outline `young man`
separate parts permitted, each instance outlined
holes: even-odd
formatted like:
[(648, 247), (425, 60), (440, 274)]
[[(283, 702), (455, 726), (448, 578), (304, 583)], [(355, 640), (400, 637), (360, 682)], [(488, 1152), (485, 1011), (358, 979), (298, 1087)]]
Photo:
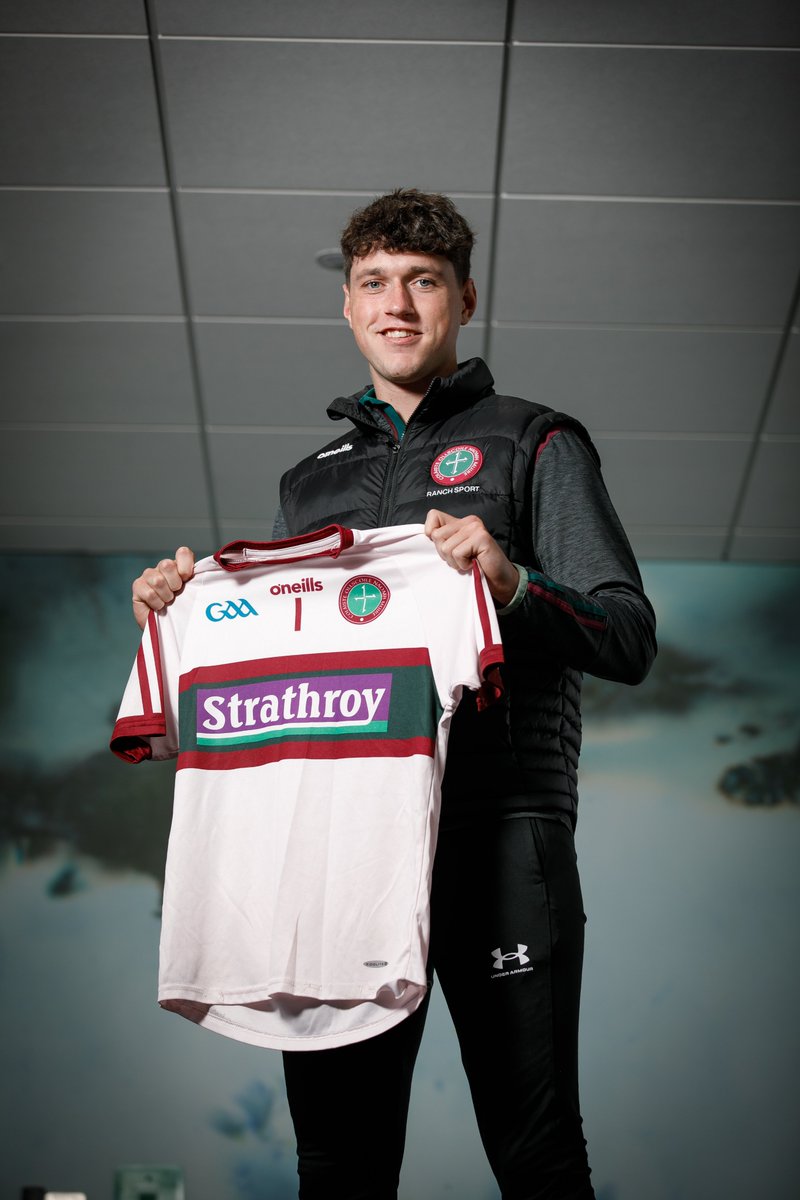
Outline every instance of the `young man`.
[[(344, 314), (370, 370), (371, 386), (328, 407), (331, 419), (348, 418), (354, 427), (285, 474), (273, 537), (295, 535), (335, 522), (360, 529), (421, 521), (446, 564), (461, 571), (477, 557), (498, 610), (506, 655), (505, 701), (481, 714), (468, 698), (461, 702), (451, 732), (433, 881), (429, 975), (436, 971), (455, 1025), (484, 1146), (505, 1200), (587, 1200), (593, 1196), (578, 1105), (577, 1040), (584, 920), (574, 849), (582, 671), (633, 684), (645, 677), (655, 653), (655, 622), (633, 556), (602, 482), (598, 461), (585, 430), (572, 418), (518, 398), (498, 396), (481, 359), (457, 364), (456, 337), (475, 312), (476, 292), (469, 272), (473, 233), (448, 198), (407, 189), (382, 196), (352, 217), (341, 239), (346, 271)], [(396, 1196), (412, 1071), (425, 1017), (425, 1005), (394, 1028), (365, 1042), (328, 1051), (284, 1053), (287, 1090), (298, 1142), (300, 1195), (305, 1200), (389, 1200)], [(170, 602), (192, 572), (192, 554), (185, 546), (134, 581), (133, 598), (137, 621)]]

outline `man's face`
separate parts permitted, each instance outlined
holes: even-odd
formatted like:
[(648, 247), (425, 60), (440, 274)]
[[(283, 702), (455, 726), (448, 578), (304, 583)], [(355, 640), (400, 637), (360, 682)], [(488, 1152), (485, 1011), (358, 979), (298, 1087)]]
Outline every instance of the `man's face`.
[(351, 327), (358, 347), (369, 363), (377, 396), (381, 398), (381, 384), (389, 384), (396, 388), (424, 391), (433, 377), (450, 375), (457, 367), (456, 342), (460, 326), (468, 322), (475, 310), (476, 298), (474, 284), (470, 278), (463, 286), (458, 283), (452, 263), (441, 256), (412, 252), (392, 252), (379, 250), (353, 261), (349, 281), (345, 286), (344, 315)]

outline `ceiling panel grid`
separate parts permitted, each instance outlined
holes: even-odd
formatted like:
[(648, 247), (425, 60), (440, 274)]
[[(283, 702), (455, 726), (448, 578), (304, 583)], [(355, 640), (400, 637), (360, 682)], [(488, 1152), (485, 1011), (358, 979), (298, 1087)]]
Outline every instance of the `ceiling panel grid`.
[[(408, 0), (401, 13), (387, 0), (358, 0), (341, 7), (310, 0), (73, 0), (4, 0), (0, 5), (0, 61), (8, 97), (0, 140), (0, 222), (4, 231), (0, 325), (7, 466), (0, 536), (9, 548), (171, 551), (176, 535), (207, 551), (219, 536), (269, 531), (281, 472), (327, 439), (325, 409), (333, 395), (362, 386), (365, 372), (341, 315), (341, 279), (314, 263), (315, 252), (334, 247), (349, 211), (382, 190), (407, 184), (450, 192), (477, 230), (478, 321), (462, 336), (462, 357), (488, 350), (498, 387), (574, 411), (596, 435), (610, 487), (641, 554), (671, 557), (797, 558), (800, 541), (796, 480), (800, 475), (800, 335), (788, 335), (800, 257), (800, 199), (792, 130), (798, 99), (797, 7), (773, 0), (759, 6), (705, 2), (662, 6), (481, 0)], [(513, 16), (510, 45), (504, 46), (507, 12)]]

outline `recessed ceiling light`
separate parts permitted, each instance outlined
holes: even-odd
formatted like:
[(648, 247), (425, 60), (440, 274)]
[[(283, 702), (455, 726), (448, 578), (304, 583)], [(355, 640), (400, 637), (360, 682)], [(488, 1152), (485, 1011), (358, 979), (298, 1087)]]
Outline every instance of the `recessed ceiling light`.
[(325, 249), (316, 253), (315, 260), (319, 266), (325, 269), (335, 271), (342, 271), (344, 268), (344, 257), (339, 249)]

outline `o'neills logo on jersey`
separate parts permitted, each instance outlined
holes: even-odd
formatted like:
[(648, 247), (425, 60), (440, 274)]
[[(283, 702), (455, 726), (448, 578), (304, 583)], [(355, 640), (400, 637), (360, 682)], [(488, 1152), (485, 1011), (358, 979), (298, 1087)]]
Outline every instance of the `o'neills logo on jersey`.
[(290, 583), (275, 584), (270, 587), (270, 594), (275, 595), (320, 591), (324, 590), (322, 582), (314, 579), (310, 576), (298, 581)]
[(450, 486), (462, 483), (477, 474), (483, 463), (483, 454), (477, 446), (467, 444), (452, 447), (441, 454), (434, 460), (430, 472), (431, 476), (436, 483), (443, 486)]
[(389, 601), (391, 593), (387, 585), (379, 578), (369, 575), (358, 575), (346, 581), (339, 594), (339, 609), (342, 616), (351, 623), (362, 624), (373, 621), (383, 613)]
[(298, 677), (252, 682), (220, 687), (198, 687), (196, 697), (196, 745), (209, 747), (250, 746), (293, 736), (328, 738), (335, 734), (385, 732), (388, 726), (392, 681), (392, 673), (371, 673)]

